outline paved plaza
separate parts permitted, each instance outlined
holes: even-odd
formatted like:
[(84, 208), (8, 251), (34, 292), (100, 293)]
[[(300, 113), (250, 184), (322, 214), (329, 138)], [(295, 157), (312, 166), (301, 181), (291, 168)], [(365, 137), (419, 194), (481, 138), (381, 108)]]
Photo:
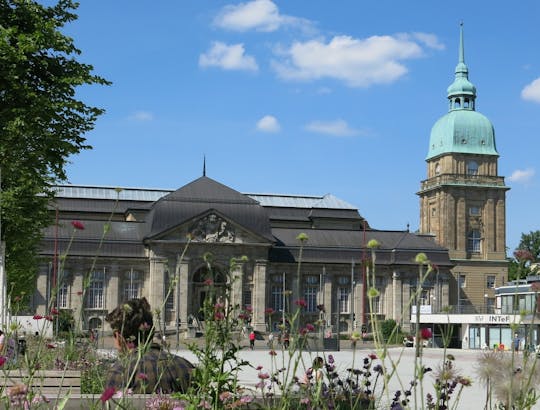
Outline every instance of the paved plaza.
[[(486, 389), (477, 380), (475, 367), (478, 358), (483, 352), (476, 350), (449, 349), (446, 351), (455, 357), (455, 366), (461, 375), (471, 378), (473, 382), (472, 386), (464, 388), (457, 409), (484, 409)], [(259, 347), (252, 351), (247, 348), (242, 350), (238, 356), (252, 364), (254, 368), (246, 367), (239, 375), (239, 380), (241, 385), (253, 387), (259, 380), (257, 366), (262, 366), (264, 371), (272, 372), (273, 369), (284, 367), (289, 363), (289, 353), (276, 350), (277, 356), (269, 355), (269, 350)], [(389, 355), (395, 362), (401, 356), (397, 370), (397, 377), (392, 377), (389, 387), (389, 395), (390, 401), (396, 389), (403, 391), (414, 377), (415, 348), (408, 348), (394, 347), (389, 349)], [(344, 372), (347, 368), (361, 368), (363, 359), (369, 354), (376, 352), (371, 348), (361, 346), (355, 350), (345, 349), (335, 352), (303, 352), (302, 360), (308, 368), (314, 357), (318, 355), (324, 356), (333, 355), (337, 369)], [(438, 368), (442, 362), (443, 349), (437, 348), (424, 348), (422, 356), (422, 362), (426, 367), (430, 367), (434, 370)], [(428, 373), (424, 382), (424, 395), (429, 392), (434, 393), (432, 385), (434, 381), (433, 373)], [(188, 350), (180, 349), (176, 353), (196, 362), (194, 355)], [(305, 368), (301, 365), (298, 370), (297, 376), (303, 375)], [(534, 408), (540, 409), (540, 404)]]

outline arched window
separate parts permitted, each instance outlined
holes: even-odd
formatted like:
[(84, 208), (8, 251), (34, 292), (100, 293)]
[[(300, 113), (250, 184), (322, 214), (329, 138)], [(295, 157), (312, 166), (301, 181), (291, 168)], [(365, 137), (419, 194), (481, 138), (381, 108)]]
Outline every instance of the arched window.
[(472, 253), (480, 253), (481, 251), (481, 238), (480, 231), (477, 229), (472, 229), (469, 233), (467, 244), (467, 250)]
[(436, 163), (435, 166), (435, 175), (439, 175), (441, 171), (441, 168), (440, 163)]
[(460, 98), (456, 98), (454, 101), (454, 108), (461, 108), (461, 102)]
[(472, 160), (467, 162), (467, 167), (466, 171), (467, 175), (478, 175), (478, 165), (476, 161), (475, 161)]
[(470, 102), (469, 104), (469, 100), (470, 99), (466, 98), (464, 100), (463, 108), (469, 108)]

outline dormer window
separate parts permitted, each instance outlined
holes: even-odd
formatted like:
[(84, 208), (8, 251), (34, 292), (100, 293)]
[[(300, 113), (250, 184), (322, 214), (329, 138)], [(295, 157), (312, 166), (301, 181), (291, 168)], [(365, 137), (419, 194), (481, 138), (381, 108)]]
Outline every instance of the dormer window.
[(478, 175), (478, 165), (476, 161), (472, 161), (472, 160), (467, 162), (467, 167), (466, 171), (467, 175)]

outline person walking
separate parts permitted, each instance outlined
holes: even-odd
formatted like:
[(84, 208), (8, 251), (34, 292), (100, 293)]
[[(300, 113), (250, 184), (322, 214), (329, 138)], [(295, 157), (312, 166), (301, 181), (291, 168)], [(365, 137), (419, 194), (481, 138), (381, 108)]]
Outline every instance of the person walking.
[(254, 348), (256, 336), (254, 331), (252, 330), (249, 335), (250, 347), (251, 350), (255, 349)]

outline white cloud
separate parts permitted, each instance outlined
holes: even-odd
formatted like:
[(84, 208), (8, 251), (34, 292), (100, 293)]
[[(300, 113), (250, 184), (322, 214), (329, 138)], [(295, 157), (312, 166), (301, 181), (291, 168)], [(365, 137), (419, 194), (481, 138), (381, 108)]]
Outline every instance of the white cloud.
[(527, 168), (529, 169), (521, 170), (516, 170), (507, 178), (509, 182), (522, 183), (524, 184), (527, 183), (532, 179), (535, 174), (535, 170), (531, 168)]
[(242, 31), (255, 30), (269, 32), (277, 30), (282, 26), (299, 26), (304, 29), (312, 25), (308, 20), (280, 14), (277, 6), (272, 0), (255, 0), (235, 5), (226, 5), (215, 19), (214, 24), (221, 28), (237, 31)]
[(144, 122), (151, 121), (154, 119), (154, 115), (150, 112), (144, 111), (136, 111), (127, 118), (130, 120), (140, 122)]
[(374, 84), (392, 83), (407, 73), (407, 69), (401, 61), (423, 56), (423, 51), (419, 44), (402, 35), (394, 36), (374, 36), (364, 39), (356, 39), (349, 36), (336, 36), (328, 43), (318, 40), (312, 40), (304, 42), (294, 42), (290, 48), (275, 51), (282, 61), (273, 61), (273, 67), (281, 78), (293, 80), (312, 80), (324, 78), (331, 78), (343, 81), (348, 85), (354, 87), (367, 87)]
[(274, 116), (270, 115), (267, 115), (263, 117), (257, 122), (257, 128), (259, 131), (271, 133), (279, 132), (281, 127), (278, 121)]
[(436, 35), (428, 33), (418, 32), (414, 32), (416, 33), (412, 33), (412, 37), (416, 39), (428, 47), (431, 48), (439, 50), (443, 50), (445, 49), (445, 45), (439, 41)]
[(258, 70), (258, 66), (254, 57), (245, 54), (244, 44), (238, 44), (228, 45), (222, 42), (214, 42), (211, 47), (207, 52), (200, 55), (199, 60), (199, 66), (204, 67), (219, 67), (226, 70), (241, 70), (256, 71)]
[(527, 100), (535, 102), (540, 103), (540, 78), (537, 78), (529, 84), (523, 88), (522, 92), (521, 93), (521, 97), (525, 100)]
[(330, 135), (337, 136), (355, 136), (360, 134), (360, 131), (349, 127), (346, 121), (339, 119), (334, 121), (313, 121), (304, 127), (309, 131)]

